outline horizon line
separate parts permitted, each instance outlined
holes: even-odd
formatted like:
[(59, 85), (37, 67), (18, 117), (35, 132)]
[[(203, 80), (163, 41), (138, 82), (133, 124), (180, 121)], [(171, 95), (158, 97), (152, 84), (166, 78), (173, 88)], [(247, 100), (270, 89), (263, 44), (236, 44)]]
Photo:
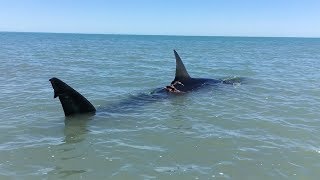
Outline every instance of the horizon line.
[(70, 34), (89, 35), (110, 35), (137, 36), (162, 36), (189, 37), (236, 37), (255, 38), (302, 38), (319, 39), (320, 37), (320, 36), (260, 36), (240, 35), (193, 35), (173, 34), (154, 34), (126, 33), (99, 33), (87, 32), (89, 33), (83, 32), (56, 32), (36, 31), (1, 31), (0, 29), (0, 33), (34, 33), (53, 34)]

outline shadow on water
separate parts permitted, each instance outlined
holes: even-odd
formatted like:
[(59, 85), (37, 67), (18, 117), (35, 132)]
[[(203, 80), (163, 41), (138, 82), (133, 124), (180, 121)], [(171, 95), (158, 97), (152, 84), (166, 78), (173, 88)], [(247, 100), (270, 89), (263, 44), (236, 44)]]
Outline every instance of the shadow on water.
[(66, 170), (62, 167), (58, 166), (59, 167), (55, 167), (55, 169), (54, 169), (48, 173), (50, 177), (51, 176), (56, 177), (53, 179), (57, 179), (57, 174), (59, 178), (60, 179), (70, 179), (70, 175), (71, 177), (77, 175), (81, 176), (81, 174), (88, 172), (85, 170)]
[[(84, 141), (87, 135), (90, 131), (88, 129), (88, 122), (93, 119), (93, 115), (76, 115), (78, 116), (65, 117), (64, 124), (65, 122), (64, 133), (65, 137), (62, 144), (59, 145), (57, 150), (59, 153), (59, 160), (67, 163), (68, 165), (68, 162), (82, 158), (86, 154), (81, 149), (78, 144)], [(60, 165), (53, 168), (48, 174), (50, 176), (56, 177), (52, 179), (69, 179), (75, 177), (81, 177), (81, 174), (85, 173), (88, 171), (82, 168), (78, 169), (76, 168), (77, 166), (70, 167), (66, 166), (66, 167)]]
[(82, 142), (85, 139), (86, 135), (89, 131), (87, 128), (87, 123), (94, 118), (93, 117), (92, 115), (78, 115), (76, 116), (70, 117), (66, 117), (64, 122), (65, 122), (64, 134), (65, 136), (64, 143), (66, 144), (70, 144)]

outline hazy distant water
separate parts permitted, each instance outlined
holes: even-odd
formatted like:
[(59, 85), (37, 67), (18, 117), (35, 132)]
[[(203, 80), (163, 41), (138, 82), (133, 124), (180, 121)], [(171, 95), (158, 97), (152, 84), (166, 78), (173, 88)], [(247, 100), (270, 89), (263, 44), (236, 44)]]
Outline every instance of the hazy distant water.
[[(320, 172), (320, 39), (286, 38), (204, 37), (97, 35), (30, 33), (0, 33), (0, 179), (182, 179), (319, 179)], [(87, 121), (80, 119), (66, 122), (59, 100), (53, 98), (53, 91), (48, 79), (55, 76), (63, 80), (83, 94), (97, 107), (107, 106), (140, 93), (147, 93), (153, 89), (167, 85), (173, 80), (175, 67), (173, 48), (179, 52), (191, 76), (212, 78), (229, 77), (247, 77), (248, 83), (232, 86), (220, 86), (148, 104), (125, 113), (112, 113), (96, 116)]]

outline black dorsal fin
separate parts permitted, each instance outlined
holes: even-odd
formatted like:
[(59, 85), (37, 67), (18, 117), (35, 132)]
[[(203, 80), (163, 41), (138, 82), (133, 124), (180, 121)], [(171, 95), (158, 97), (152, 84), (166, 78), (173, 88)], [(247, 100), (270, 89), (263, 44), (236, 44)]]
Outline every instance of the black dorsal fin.
[(187, 79), (191, 78), (186, 69), (180, 57), (176, 51), (175, 49), (174, 52), (174, 53), (176, 61), (176, 67), (175, 80), (178, 80)]
[(65, 116), (69, 116), (79, 114), (90, 113), (94, 113), (97, 111), (96, 110), (92, 104), (82, 95), (71, 87), (59, 79), (57, 78), (52, 78), (48, 81), (50, 81), (54, 90), (54, 98), (59, 97), (59, 99), (63, 108), (65, 115)]

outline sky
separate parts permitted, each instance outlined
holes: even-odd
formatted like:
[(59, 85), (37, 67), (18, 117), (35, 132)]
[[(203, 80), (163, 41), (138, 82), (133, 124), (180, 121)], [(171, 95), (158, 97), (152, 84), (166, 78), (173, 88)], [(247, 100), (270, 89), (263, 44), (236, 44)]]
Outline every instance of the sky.
[(320, 0), (0, 0), (0, 31), (31, 32), (81, 33), (116, 34), (136, 34), (159, 35), (189, 35), (212, 36), (256, 36), (289, 37), (320, 37)]

